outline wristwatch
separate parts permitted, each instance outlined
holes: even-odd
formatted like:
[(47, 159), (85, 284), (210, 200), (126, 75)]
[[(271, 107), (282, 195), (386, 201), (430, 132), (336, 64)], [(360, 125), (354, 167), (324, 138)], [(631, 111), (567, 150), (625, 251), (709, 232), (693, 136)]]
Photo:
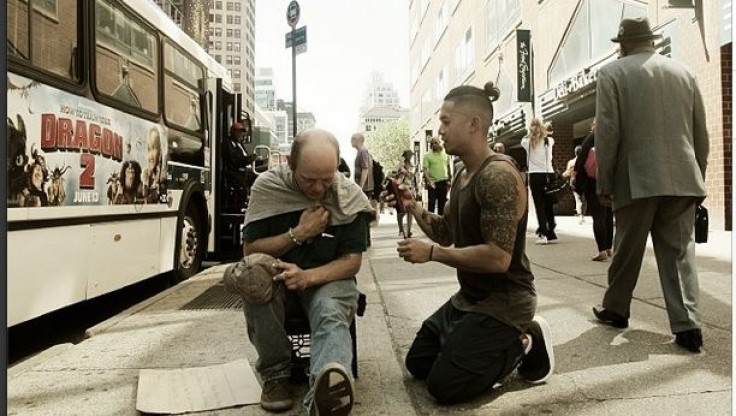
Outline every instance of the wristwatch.
[(298, 241), (295, 236), (293, 228), (290, 227), (288, 230), (288, 235), (291, 240), (295, 245), (300, 246), (304, 243), (299, 241)]

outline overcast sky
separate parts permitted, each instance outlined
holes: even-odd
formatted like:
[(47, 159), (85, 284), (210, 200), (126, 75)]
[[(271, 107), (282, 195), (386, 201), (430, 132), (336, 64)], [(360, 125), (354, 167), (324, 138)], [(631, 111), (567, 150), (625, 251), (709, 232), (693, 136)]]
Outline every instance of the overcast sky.
[[(297, 27), (307, 26), (307, 52), (297, 56), (297, 105), (300, 111), (310, 111), (314, 113), (317, 125), (334, 133), (340, 142), (342, 153), (351, 166), (355, 155), (348, 139), (358, 126), (358, 107), (371, 70), (376, 70), (384, 74), (385, 79), (398, 91), (402, 106), (409, 107), (408, 16), (408, 0), (299, 0), (301, 15)], [(290, 0), (256, 0), (256, 67), (270, 67), (274, 70), (276, 97), (291, 102), (292, 95), (291, 50), (285, 48), (285, 33), (291, 30), (286, 21), (286, 9)]]

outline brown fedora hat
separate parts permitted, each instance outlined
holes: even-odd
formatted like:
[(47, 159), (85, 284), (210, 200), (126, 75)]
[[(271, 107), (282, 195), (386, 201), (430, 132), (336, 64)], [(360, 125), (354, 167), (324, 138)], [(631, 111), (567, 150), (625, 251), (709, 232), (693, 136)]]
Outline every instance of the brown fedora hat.
[(638, 17), (640, 18), (628, 19), (623, 19), (620, 23), (617, 37), (611, 39), (612, 42), (640, 41), (653, 39), (661, 37), (661, 35), (653, 33), (648, 20), (646, 17)]

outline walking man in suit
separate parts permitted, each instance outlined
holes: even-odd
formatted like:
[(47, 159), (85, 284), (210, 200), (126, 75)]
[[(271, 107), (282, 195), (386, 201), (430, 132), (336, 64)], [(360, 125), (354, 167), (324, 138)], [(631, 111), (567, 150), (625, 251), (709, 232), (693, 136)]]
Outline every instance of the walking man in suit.
[(653, 38), (660, 36), (653, 34), (646, 18), (624, 19), (620, 24), (618, 36), (611, 40), (620, 44), (620, 59), (606, 65), (598, 71), (596, 120), (597, 192), (602, 202), (612, 204), (616, 219), (613, 261), (608, 271), (608, 286), (601, 307), (593, 307), (594, 315), (604, 323), (621, 328), (627, 327), (632, 296), (640, 271), (648, 234), (651, 234), (671, 329), (675, 335), (677, 344), (693, 352), (698, 352), (703, 344), (698, 299), (699, 284), (694, 259), (694, 215), (696, 205), (707, 196), (704, 183), (709, 146), (703, 100), (694, 76), (681, 63), (655, 53)]

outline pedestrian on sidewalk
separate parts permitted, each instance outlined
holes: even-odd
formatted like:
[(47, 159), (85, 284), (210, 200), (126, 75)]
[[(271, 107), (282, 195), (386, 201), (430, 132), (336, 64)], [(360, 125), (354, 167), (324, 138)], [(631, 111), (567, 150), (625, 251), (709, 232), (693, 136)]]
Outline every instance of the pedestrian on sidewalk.
[(423, 322), (406, 356), (406, 368), (415, 377), (426, 380), (428, 390), (441, 404), (448, 404), (466, 401), (489, 391), (517, 368), (521, 377), (532, 383), (541, 383), (551, 375), (554, 369), (554, 358), (549, 329), (544, 319), (535, 315), (536, 301), (534, 279), (525, 250), (525, 233), (527, 222), (527, 192), (519, 171), (509, 157), (496, 154), (487, 146), (486, 136), (493, 117), (492, 101), (498, 99), (500, 91), (489, 81), (482, 89), (467, 85), (452, 89), (445, 98), (440, 111), (440, 133), (449, 154), (460, 156), (464, 165), (455, 173), (450, 199), (443, 216), (431, 213), (421, 207), (408, 192), (403, 192), (400, 202), (415, 218), (422, 229), (436, 244), (416, 239), (406, 239), (398, 243), (398, 253), (405, 261), (416, 263), (435, 261), (456, 268), (460, 290)]
[(554, 138), (550, 137), (552, 127), (538, 118), (533, 118), (530, 123), (529, 134), (521, 139), (521, 145), (527, 152), (528, 163), (529, 185), (533, 200), (538, 223), (536, 244), (545, 245), (551, 241), (558, 240), (555, 232), (556, 224), (554, 216), (554, 196), (545, 193), (545, 186), (554, 176), (555, 172), (552, 163), (553, 148), (555, 143)]
[(696, 79), (686, 67), (676, 60), (657, 54), (653, 40), (661, 35), (653, 34), (647, 18), (622, 19), (617, 36), (611, 40), (620, 44), (620, 58), (602, 67), (598, 72), (595, 134), (597, 169), (597, 191), (603, 203), (612, 205), (616, 217), (613, 260), (608, 271), (608, 285), (601, 307), (593, 307), (594, 315), (604, 323), (621, 328), (627, 327), (632, 297), (639, 275), (648, 235), (651, 233), (661, 284), (671, 328), (677, 344), (693, 352), (698, 352), (703, 343), (698, 298), (699, 286), (694, 254), (694, 230), (695, 208), (707, 195), (704, 184), (709, 147), (704, 104)]
[(273, 264), (278, 272), (272, 298), (264, 304), (244, 303), (249, 338), (258, 353), (256, 369), (264, 383), (260, 406), (269, 411), (285, 411), (293, 406), (292, 393), (289, 384), (292, 344), (284, 330), (286, 311), (301, 307), (310, 324), (310, 361), (309, 389), (302, 402), (310, 415), (347, 415), (352, 408), (355, 394), (352, 377), (346, 369), (350, 367), (353, 356), (349, 327), (356, 313), (358, 294), (355, 277), (361, 266), (362, 253), (366, 250), (367, 223), (376, 213), (358, 184), (336, 171), (339, 160), (339, 145), (334, 136), (325, 130), (311, 129), (300, 133), (293, 143), (288, 165), (281, 165), (260, 175), (254, 184), (243, 233), (245, 254), (264, 253), (279, 259)]
[(423, 174), (428, 194), (428, 208), (429, 212), (435, 212), (435, 206), (438, 215), (443, 215), (444, 208), (446, 204), (448, 188), (450, 187), (450, 160), (438, 137), (433, 137), (430, 139), (431, 151), (425, 154), (422, 162), (423, 168)]
[(598, 198), (596, 192), (597, 183), (595, 170), (589, 174), (587, 165), (590, 158), (595, 162), (595, 136), (594, 132), (595, 126), (595, 119), (591, 125), (591, 130), (589, 134), (583, 142), (581, 150), (574, 168), (575, 173), (574, 188), (576, 195), (581, 195), (588, 203), (588, 208), (593, 220), (593, 226), (594, 236), (598, 249), (598, 254), (591, 259), (593, 261), (605, 261), (612, 256), (613, 234), (614, 234), (613, 215), (610, 205), (601, 203)]
[[(574, 157), (568, 161), (565, 172), (563, 172), (563, 176), (568, 182), (571, 189), (574, 189), (576, 176), (575, 165), (578, 159), (582, 149), (582, 146), (576, 146), (574, 150)], [(575, 208), (576, 214), (579, 218), (579, 224), (583, 224), (585, 221), (585, 215), (587, 211), (587, 201), (584, 194), (573, 192), (575, 203)]]
[[(405, 150), (402, 154), (403, 161), (396, 167), (396, 172), (394, 176), (398, 183), (402, 185), (414, 195), (416, 195), (417, 190), (416, 183), (417, 185), (415, 168), (412, 162), (412, 159), (414, 152), (410, 150)], [(401, 213), (397, 212), (397, 219), (400, 238), (409, 238), (413, 236), (411, 230), (413, 221), (413, 217), (402, 212)], [(404, 217), (406, 217), (406, 227), (404, 227)]]
[[(374, 170), (373, 158), (365, 145), (365, 138), (363, 134), (359, 133), (354, 133), (351, 137), (351, 146), (356, 149), (357, 153), (354, 163), (354, 181), (358, 184), (370, 201), (374, 209), (378, 210), (378, 203), (374, 195), (375, 184), (374, 183)], [(367, 245), (370, 246), (370, 224), (367, 224)]]

